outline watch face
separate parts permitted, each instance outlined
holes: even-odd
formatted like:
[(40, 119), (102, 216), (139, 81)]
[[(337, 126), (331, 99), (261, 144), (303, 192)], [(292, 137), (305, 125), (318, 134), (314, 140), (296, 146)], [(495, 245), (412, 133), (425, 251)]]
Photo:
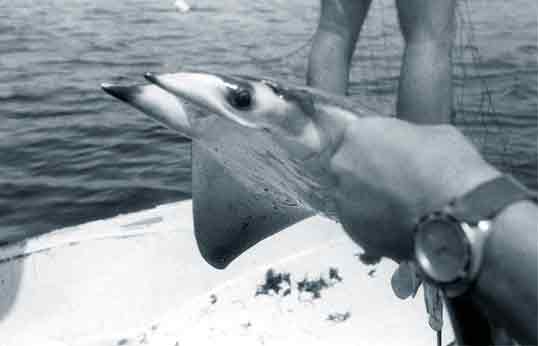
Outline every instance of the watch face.
[(470, 250), (462, 229), (457, 221), (446, 217), (436, 217), (421, 223), (418, 228), (415, 240), (415, 244), (416, 256), (421, 268), (429, 278), (438, 283), (450, 283), (464, 277), (468, 267)]

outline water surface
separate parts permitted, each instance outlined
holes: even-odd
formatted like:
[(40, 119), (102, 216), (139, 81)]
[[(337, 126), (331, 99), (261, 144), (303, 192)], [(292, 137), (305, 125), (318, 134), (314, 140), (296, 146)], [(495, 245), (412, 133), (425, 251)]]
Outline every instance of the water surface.
[[(317, 1), (293, 1), (201, 0), (194, 3), (194, 11), (183, 15), (174, 9), (172, 0), (91, 0), (0, 1), (0, 207), (0, 241), (12, 240), (66, 226), (147, 208), (158, 204), (190, 198), (190, 144), (185, 139), (155, 123), (101, 91), (98, 84), (105, 81), (120, 82), (142, 81), (141, 75), (147, 71), (168, 72), (183, 69), (212, 69), (271, 76), (300, 83), (305, 79), (307, 47), (283, 59), (276, 59), (304, 45), (311, 38), (317, 19)], [(459, 47), (455, 50), (456, 120), (477, 140), (490, 159), (536, 189), (537, 81), (537, 6), (534, 0), (503, 1), (499, 0), (459, 1)], [(393, 111), (402, 42), (399, 34), (392, 1), (375, 1), (355, 55), (350, 97), (381, 102), (388, 113)], [(490, 91), (493, 102), (484, 97), (486, 88)]]

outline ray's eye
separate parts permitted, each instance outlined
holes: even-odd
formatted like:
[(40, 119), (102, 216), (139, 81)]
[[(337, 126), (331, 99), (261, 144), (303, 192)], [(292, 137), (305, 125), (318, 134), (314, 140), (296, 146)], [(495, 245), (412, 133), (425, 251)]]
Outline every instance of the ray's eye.
[(231, 98), (231, 102), (233, 106), (239, 109), (246, 109), (250, 107), (252, 102), (252, 99), (250, 91), (246, 89), (237, 89), (239, 90), (234, 90)]

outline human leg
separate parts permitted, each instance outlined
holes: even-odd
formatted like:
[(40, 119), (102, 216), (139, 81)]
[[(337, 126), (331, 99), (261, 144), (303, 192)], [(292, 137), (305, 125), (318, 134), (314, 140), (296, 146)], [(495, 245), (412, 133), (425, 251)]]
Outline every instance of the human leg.
[(307, 84), (316, 87), (338, 94), (346, 94), (349, 76), (350, 64), (357, 39), (368, 10), (371, 0), (321, 0), (321, 6), (319, 24), (313, 40), (312, 47), (309, 58), (307, 76)]
[(398, 15), (405, 44), (399, 85), (397, 107), (397, 114), (401, 119), (418, 123), (449, 123), (452, 106), (451, 53), (454, 29), (454, 18), (455, 0), (397, 0)]

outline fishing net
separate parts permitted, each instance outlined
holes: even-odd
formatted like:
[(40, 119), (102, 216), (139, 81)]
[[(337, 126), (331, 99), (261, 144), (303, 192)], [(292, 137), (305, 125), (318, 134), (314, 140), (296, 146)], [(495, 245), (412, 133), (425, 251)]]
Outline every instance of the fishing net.
[[(512, 109), (511, 104), (501, 107), (497, 106), (496, 98), (501, 98), (507, 84), (497, 83), (499, 76), (505, 74), (505, 79), (512, 78), (509, 71), (504, 71), (491, 67), (492, 63), (483, 59), (479, 46), (483, 31), (478, 32), (473, 18), (480, 9), (475, 9), (468, 0), (457, 0), (455, 14), (456, 28), (452, 56), (453, 110), (451, 118), (452, 123), (457, 126), (475, 143), (487, 160), (504, 172), (512, 174), (532, 189), (538, 189), (537, 172), (538, 161), (536, 140), (537, 126), (536, 110), (523, 109), (524, 114), (519, 114)], [(348, 94), (362, 103), (375, 107), (382, 113), (394, 114), (403, 45), (394, 0), (377, 0), (372, 2), (369, 12), (364, 24), (355, 50), (351, 72)], [(258, 66), (281, 64), (279, 68), (284, 71), (295, 71), (304, 81), (304, 72), (312, 37), (310, 36), (299, 44), (282, 53), (262, 57), (249, 51), (245, 54)], [(318, 14), (315, 10), (306, 20), (316, 23)], [(295, 69), (289, 65), (302, 67)]]

